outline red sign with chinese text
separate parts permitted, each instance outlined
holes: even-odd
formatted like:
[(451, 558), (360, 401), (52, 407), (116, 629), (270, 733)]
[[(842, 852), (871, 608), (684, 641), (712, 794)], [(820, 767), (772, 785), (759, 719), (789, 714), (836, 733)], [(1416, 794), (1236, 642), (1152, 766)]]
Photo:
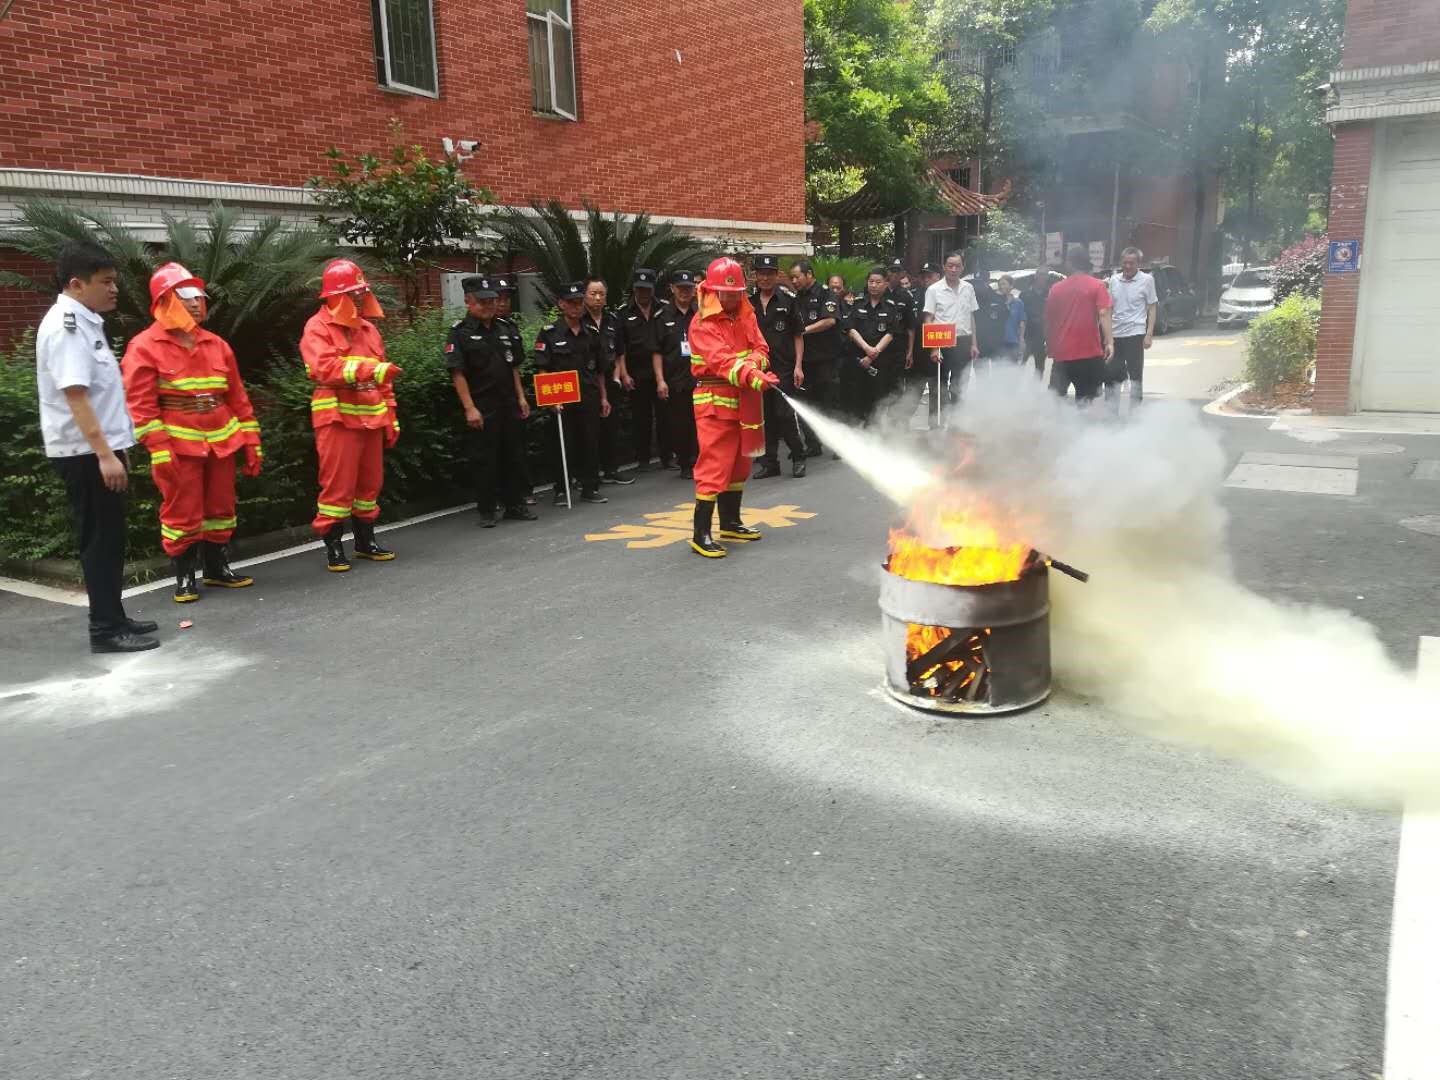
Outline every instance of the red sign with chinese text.
[(534, 374), (534, 382), (537, 406), (543, 407), (577, 403), (581, 400), (580, 381), (578, 371), (564, 371), (560, 372), (540, 373)]
[(936, 323), (928, 323), (923, 325), (922, 336), (922, 347), (927, 349), (944, 348), (950, 348), (956, 345), (957, 337), (955, 324)]

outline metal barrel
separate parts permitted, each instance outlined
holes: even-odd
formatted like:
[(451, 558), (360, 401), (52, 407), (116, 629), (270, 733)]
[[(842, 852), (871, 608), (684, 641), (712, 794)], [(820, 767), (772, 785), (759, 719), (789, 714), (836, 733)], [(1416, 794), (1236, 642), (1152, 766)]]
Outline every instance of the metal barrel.
[[(897, 699), (916, 708), (947, 713), (990, 714), (1013, 712), (1038, 704), (1049, 696), (1051, 677), (1047, 568), (1043, 564), (1032, 568), (1017, 580), (977, 586), (942, 585), (909, 580), (887, 572), (881, 575), (880, 599), (887, 690)], [(907, 672), (906, 639), (911, 624), (951, 629), (952, 635), (983, 634), (987, 671), (984, 694), (976, 700), (935, 695), (912, 685)]]

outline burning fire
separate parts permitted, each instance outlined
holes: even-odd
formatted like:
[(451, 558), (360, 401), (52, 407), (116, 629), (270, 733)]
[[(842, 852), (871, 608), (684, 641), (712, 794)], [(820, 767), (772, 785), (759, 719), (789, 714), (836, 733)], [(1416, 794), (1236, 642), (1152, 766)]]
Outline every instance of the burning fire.
[(976, 631), (955, 631), (949, 628), (910, 623), (907, 628), (906, 645), (907, 672), (913, 692), (932, 697), (946, 696), (953, 700), (963, 698), (973, 701), (984, 688), (989, 672), (985, 643), (991, 632), (989, 628)]
[(980, 520), (974, 511), (960, 509), (916, 506), (904, 528), (892, 529), (889, 534), (889, 572), (908, 579), (947, 585), (976, 586), (1016, 580), (1026, 568), (1033, 549), (1026, 543), (1007, 543), (995, 527)]

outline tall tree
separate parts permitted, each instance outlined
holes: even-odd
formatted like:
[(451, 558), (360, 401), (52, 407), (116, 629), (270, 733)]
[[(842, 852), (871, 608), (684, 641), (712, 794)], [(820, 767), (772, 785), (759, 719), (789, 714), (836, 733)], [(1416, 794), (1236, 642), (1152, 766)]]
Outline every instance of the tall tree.
[[(851, 167), (885, 200), (896, 205), (914, 205), (926, 199), (919, 182), (934, 131), (945, 120), (949, 97), (935, 65), (935, 50), (921, 5), (897, 0), (804, 0), (806, 64), (806, 111), (813, 135), (807, 147), (807, 175), (815, 177)], [(816, 193), (813, 182), (808, 193), (813, 203)]]

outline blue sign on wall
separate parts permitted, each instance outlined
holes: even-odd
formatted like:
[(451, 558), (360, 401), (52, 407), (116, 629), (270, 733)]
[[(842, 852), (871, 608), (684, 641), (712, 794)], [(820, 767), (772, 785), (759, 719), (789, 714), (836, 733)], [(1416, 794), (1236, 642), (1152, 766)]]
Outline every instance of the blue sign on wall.
[(1329, 240), (1327, 269), (1328, 273), (1343, 273), (1358, 271), (1358, 252), (1359, 244), (1358, 240)]

